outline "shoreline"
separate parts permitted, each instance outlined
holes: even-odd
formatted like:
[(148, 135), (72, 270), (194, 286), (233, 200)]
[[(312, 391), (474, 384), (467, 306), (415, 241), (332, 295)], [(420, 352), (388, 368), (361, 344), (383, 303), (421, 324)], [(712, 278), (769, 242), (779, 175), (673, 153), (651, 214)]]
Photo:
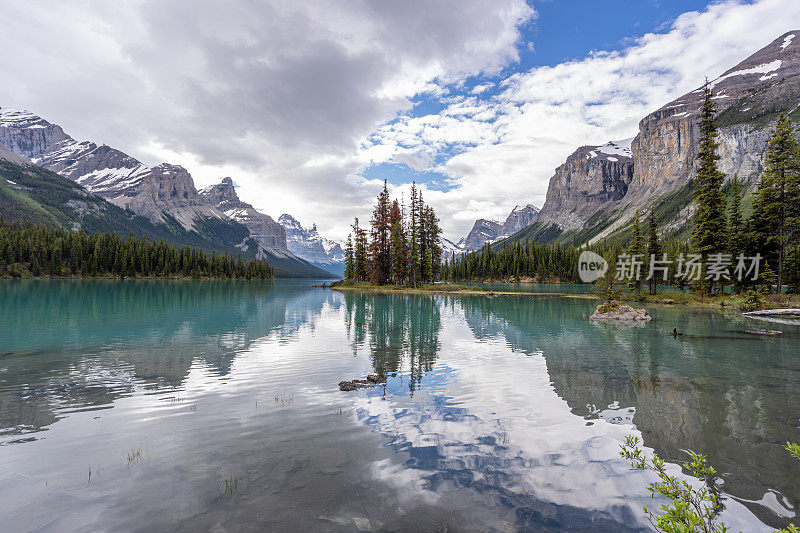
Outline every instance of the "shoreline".
[(452, 288), (404, 287), (382, 286), (351, 286), (333, 285), (329, 287), (334, 290), (382, 294), (403, 294), (426, 295), (465, 295), (493, 297), (500, 296), (552, 297), (564, 297), (582, 299), (596, 299), (597, 297), (590, 293), (531, 292), (513, 291), (501, 291), (478, 288), (471, 288), (467, 286), (461, 289)]
[[(380, 286), (362, 282), (354, 284), (346, 284), (335, 282), (328, 287), (334, 290), (380, 294), (447, 295), (482, 295), (487, 297), (508, 296), (541, 297), (557, 297), (601, 301), (602, 297), (596, 293), (537, 292), (494, 290), (482, 287), (456, 284), (426, 285), (415, 288), (404, 286)], [(706, 309), (742, 313), (754, 310), (738, 308), (731, 300), (737, 296), (733, 294), (701, 298), (691, 293), (669, 291), (653, 295), (646, 294), (643, 299), (635, 295), (615, 294), (613, 300), (623, 303), (642, 306), (652, 304), (698, 309)], [(797, 296), (786, 296), (786, 301), (778, 301), (768, 298), (764, 298), (765, 309), (776, 309), (797, 307)]]

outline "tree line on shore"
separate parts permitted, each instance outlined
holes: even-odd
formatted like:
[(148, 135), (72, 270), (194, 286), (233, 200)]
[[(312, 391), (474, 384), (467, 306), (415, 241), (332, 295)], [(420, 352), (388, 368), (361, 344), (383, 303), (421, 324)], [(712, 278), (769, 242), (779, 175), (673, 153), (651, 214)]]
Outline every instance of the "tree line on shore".
[(266, 260), (256, 259), (246, 261), (227, 253), (207, 252), (186, 246), (177, 249), (171, 245), (130, 236), (124, 238), (112, 233), (89, 234), (27, 223), (5, 222), (0, 217), (0, 276), (20, 277), (25, 276), (78, 277), (116, 277), (123, 278), (146, 277), (216, 278), (237, 279), (268, 279), (273, 277), (273, 270)]
[(384, 180), (384, 187), (378, 195), (369, 228), (362, 228), (357, 217), (346, 240), (344, 280), (350, 282), (369, 282), (380, 285), (392, 284), (397, 285), (409, 284), (413, 286), (434, 281), (440, 277), (441, 258), (442, 254), (439, 221), (432, 207), (424, 203), (421, 191), (412, 182), (410, 204), (407, 214), (404, 206), (396, 199), (390, 201), (387, 184)]
[[(656, 216), (652, 209), (643, 221), (638, 210), (628, 224), (626, 241), (620, 242), (612, 237), (587, 247), (529, 242), (504, 242), (498, 249), (487, 244), (479, 251), (451, 257), (442, 268), (443, 278), (453, 281), (496, 280), (519, 280), (524, 277), (544, 282), (579, 282), (578, 258), (582, 250), (589, 249), (603, 256), (611, 267), (602, 281), (613, 286), (616, 266), (621, 255), (641, 257), (644, 269), (641, 277), (623, 282), (633, 292), (648, 291), (654, 295), (659, 284), (675, 285), (683, 289), (688, 287), (701, 294), (714, 294), (731, 285), (736, 292), (756, 288), (781, 292), (787, 285), (791, 292), (800, 292), (800, 146), (795, 125), (784, 113), (779, 116), (768, 141), (764, 170), (753, 193), (749, 216), (745, 214), (745, 184), (735, 176), (725, 185), (725, 175), (720, 169), (714, 104), (711, 91), (706, 86), (699, 124), (700, 134), (696, 173), (692, 180), (695, 210), (691, 220), (691, 238), (678, 241), (673, 232), (659, 228)], [(736, 279), (732, 276), (718, 278), (708, 271), (708, 264), (720, 255), (735, 267), (738, 257), (760, 257), (757, 278)], [(691, 255), (698, 256), (702, 266), (697, 281), (681, 277), (681, 261)], [(652, 258), (662, 259), (665, 255), (665, 275), (647, 277)]]
[(539, 245), (532, 241), (516, 242), (504, 241), (500, 249), (494, 250), (487, 242), (481, 250), (458, 257), (453, 253), (443, 267), (443, 279), (450, 281), (491, 280), (513, 280), (518, 282), (525, 278), (546, 282), (579, 283), (577, 265), (580, 252), (578, 248), (556, 242)]

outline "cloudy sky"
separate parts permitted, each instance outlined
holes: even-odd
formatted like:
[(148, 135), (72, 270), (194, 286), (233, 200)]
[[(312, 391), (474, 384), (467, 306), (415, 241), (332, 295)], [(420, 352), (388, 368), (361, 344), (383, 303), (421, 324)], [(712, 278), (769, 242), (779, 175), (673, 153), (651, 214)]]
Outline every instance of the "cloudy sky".
[(0, 2), (0, 106), (28, 109), (61, 126), (76, 139), (107, 143), (151, 164), (167, 161), (190, 169), (199, 188), (231, 175), (242, 198), (274, 217), (288, 211), (306, 225), (316, 222), (325, 237), (343, 238), (353, 217), (369, 218), (372, 200), (385, 177), (399, 197), (415, 179), (441, 218), (446, 237), (456, 240), (467, 232), (476, 218), (503, 219), (516, 204), (531, 203), (541, 207), (552, 171), (578, 146), (632, 137), (642, 116), (725, 71), (784, 32), (800, 27), (800, 2), (793, 0), (703, 2), (687, 0), (403, 0), (284, 1), (280, 0), (188, 0), (184, 1), (28, 0)]

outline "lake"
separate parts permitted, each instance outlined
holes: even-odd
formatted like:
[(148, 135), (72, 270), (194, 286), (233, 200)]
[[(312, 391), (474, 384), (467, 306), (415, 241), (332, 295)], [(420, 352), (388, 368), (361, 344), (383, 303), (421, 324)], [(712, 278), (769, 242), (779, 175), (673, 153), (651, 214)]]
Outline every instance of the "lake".
[[(658, 505), (647, 492), (648, 474), (634, 471), (617, 454), (625, 435), (636, 435), (679, 470), (691, 450), (706, 453), (721, 475), (717, 485), (726, 495), (725, 519), (738, 530), (762, 531), (794, 521), (800, 501), (800, 467), (780, 445), (788, 440), (800, 441), (800, 328), (696, 309), (649, 305), (654, 320), (642, 328), (589, 323), (595, 301), (576, 298), (521, 296), (426, 296), (341, 293), (314, 287), (312, 281), (239, 282), (216, 281), (0, 280), (0, 513), (3, 531), (238, 531), (242, 530), (637, 531), (649, 528), (641, 507)], [(354, 392), (340, 392), (338, 382), (363, 377), (370, 372), (388, 376), (385, 385)], [(762, 337), (746, 330), (767, 327), (784, 334)], [(686, 335), (672, 337), (673, 326)]]

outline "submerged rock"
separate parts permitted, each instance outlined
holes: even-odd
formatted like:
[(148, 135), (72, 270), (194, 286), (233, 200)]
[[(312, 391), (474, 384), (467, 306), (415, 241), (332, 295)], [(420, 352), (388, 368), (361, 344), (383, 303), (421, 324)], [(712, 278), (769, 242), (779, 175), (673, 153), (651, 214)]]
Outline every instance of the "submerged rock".
[(626, 305), (617, 305), (599, 304), (596, 310), (589, 320), (610, 321), (633, 322), (648, 322), (652, 319), (645, 309), (636, 309)]
[(386, 378), (376, 374), (369, 374), (366, 379), (359, 379), (348, 381), (343, 381), (339, 382), (339, 389), (342, 391), (350, 391), (377, 386), (386, 382)]

